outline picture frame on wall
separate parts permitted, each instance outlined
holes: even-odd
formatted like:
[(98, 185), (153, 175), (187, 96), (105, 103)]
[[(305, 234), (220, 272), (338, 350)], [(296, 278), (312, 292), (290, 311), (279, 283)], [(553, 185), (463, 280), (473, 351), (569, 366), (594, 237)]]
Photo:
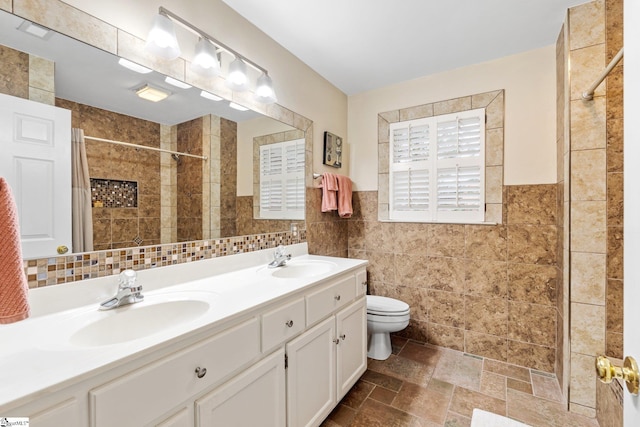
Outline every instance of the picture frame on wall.
[(323, 164), (333, 167), (337, 168), (341, 168), (342, 162), (343, 139), (335, 134), (325, 131), (324, 134), (324, 147)]

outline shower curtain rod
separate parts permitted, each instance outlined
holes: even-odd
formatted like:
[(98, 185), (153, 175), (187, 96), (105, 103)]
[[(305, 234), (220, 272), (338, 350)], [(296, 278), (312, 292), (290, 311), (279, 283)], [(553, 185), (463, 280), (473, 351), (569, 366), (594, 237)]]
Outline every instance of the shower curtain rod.
[(623, 57), (623, 49), (622, 47), (602, 73), (595, 82), (591, 85), (587, 91), (583, 92), (582, 97), (585, 100), (592, 100), (594, 96), (594, 93), (596, 89), (602, 82)]
[(138, 149), (142, 149), (160, 152), (172, 154), (179, 156), (182, 156), (196, 158), (204, 160), (208, 160), (207, 156), (196, 155), (192, 154), (174, 151), (152, 147), (144, 146), (125, 142), (106, 139), (88, 136), (83, 137), (89, 140), (91, 140), (110, 143), (118, 145), (121, 145)]

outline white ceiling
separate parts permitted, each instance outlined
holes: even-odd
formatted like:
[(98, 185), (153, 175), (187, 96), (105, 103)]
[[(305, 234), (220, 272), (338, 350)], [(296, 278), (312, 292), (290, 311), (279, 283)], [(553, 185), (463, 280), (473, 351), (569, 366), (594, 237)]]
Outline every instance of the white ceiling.
[(348, 95), (354, 94), (400, 82), (553, 44), (556, 40), (568, 8), (589, 0), (222, 0), (227, 4)]

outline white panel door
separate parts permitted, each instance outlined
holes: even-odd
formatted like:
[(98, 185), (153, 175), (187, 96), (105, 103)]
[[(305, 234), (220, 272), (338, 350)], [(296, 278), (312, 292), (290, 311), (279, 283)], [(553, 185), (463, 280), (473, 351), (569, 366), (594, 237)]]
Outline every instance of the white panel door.
[(18, 209), (23, 255), (24, 259), (57, 255), (56, 248), (63, 245), (71, 248), (71, 114), (69, 110), (11, 96), (0, 94), (0, 175), (6, 179), (12, 189)]
[[(640, 221), (640, 192), (637, 187), (640, 182), (640, 130), (636, 121), (640, 114), (640, 25), (640, 2), (636, 0), (624, 0), (624, 7), (624, 113), (624, 232), (624, 355), (633, 357), (640, 362), (640, 311), (637, 306), (640, 296)], [(624, 395), (624, 427), (640, 426), (640, 396), (633, 396), (625, 390)]]

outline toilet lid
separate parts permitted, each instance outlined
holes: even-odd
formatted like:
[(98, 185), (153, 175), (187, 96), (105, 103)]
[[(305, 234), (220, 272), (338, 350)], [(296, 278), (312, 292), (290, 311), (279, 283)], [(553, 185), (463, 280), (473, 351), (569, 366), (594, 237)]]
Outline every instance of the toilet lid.
[(395, 299), (381, 296), (367, 295), (367, 312), (371, 314), (389, 315), (398, 314), (405, 314), (409, 312), (409, 305), (402, 301)]

